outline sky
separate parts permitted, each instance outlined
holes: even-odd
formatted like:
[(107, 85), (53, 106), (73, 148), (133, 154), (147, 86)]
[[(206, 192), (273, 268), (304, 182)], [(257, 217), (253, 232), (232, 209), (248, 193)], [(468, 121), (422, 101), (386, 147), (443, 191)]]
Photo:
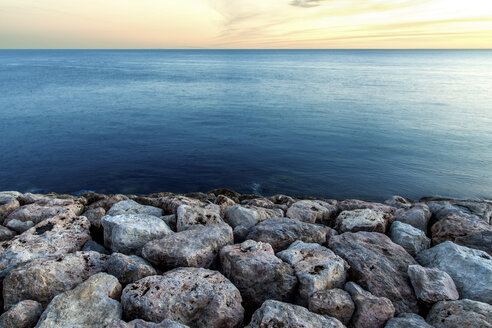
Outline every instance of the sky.
[(180, 49), (197, 48), (217, 48), (221, 49), (246, 48), (279, 48), (378, 49), (395, 48), (399, 49), (444, 48), (492, 48), (492, 0), (252, 0), (15, 0), (0, 0), (0, 48), (176, 48)]

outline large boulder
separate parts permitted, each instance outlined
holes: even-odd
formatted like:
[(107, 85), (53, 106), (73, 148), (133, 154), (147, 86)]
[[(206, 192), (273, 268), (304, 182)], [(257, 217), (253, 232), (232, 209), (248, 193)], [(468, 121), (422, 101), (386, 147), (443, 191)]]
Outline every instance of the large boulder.
[(341, 212), (336, 219), (336, 228), (340, 233), (347, 232), (352, 232), (365, 231), (385, 233), (388, 226), (392, 223), (393, 217), (385, 212), (368, 209), (356, 209), (354, 210)]
[(215, 267), (220, 249), (224, 246), (233, 243), (233, 235), (231, 227), (225, 224), (220, 225), (200, 226), (196, 226), (184, 231), (173, 234), (160, 239), (149, 242), (142, 248), (142, 256), (155, 266), (166, 269), (187, 266), (208, 268)]
[(308, 305), (309, 297), (315, 292), (327, 289), (343, 287), (346, 281), (348, 266), (347, 262), (340, 257), (336, 255), (329, 249), (318, 244), (312, 243), (305, 243), (301, 241), (296, 241), (286, 250), (277, 253), (278, 257), (292, 266), (299, 281), (299, 289), (298, 287), (300, 305)]
[(139, 254), (143, 246), (148, 242), (174, 233), (163, 220), (152, 215), (136, 214), (123, 214), (115, 216), (104, 216), (102, 219), (102, 224), (104, 228), (104, 245), (114, 252), (118, 252), (126, 254)]
[(426, 318), (427, 322), (435, 328), (462, 328), (466, 327), (481, 328), (488, 328), (492, 327), (492, 306), (488, 304), (470, 300), (468, 299), (461, 299), (463, 300), (449, 301), (442, 301), (435, 304), (431, 309)]
[(148, 322), (140, 319), (136, 319), (128, 323), (122, 320), (114, 320), (105, 326), (104, 328), (188, 328), (188, 326), (182, 324), (172, 320), (166, 319), (158, 323)]
[(0, 279), (4, 278), (6, 274), (16, 267), (37, 258), (62, 255), (80, 250), (85, 243), (90, 239), (89, 229), (90, 225), (89, 221), (84, 217), (73, 217), (59, 216), (54, 218), (48, 219), (38, 224), (34, 227), (8, 241), (0, 243)]
[(234, 205), (229, 207), (225, 211), (225, 216), (224, 218), (227, 224), (234, 228), (238, 226), (251, 227), (255, 225), (259, 222), (274, 217), (283, 216), (282, 210), (268, 209), (263, 208), (259, 207), (249, 206)]
[(104, 273), (99, 273), (92, 276), (74, 289), (65, 292), (55, 297), (51, 302), (43, 313), (36, 327), (37, 328), (75, 327), (94, 328), (98, 328), (103, 327), (110, 322), (121, 318), (121, 305), (117, 300), (121, 293), (121, 285), (115, 277)]
[(291, 301), (294, 295), (297, 282), (294, 272), (290, 265), (285, 263), (276, 256), (270, 244), (249, 240), (240, 244), (232, 245), (223, 247), (220, 253), (221, 272), (239, 289), (243, 298), (245, 307), (249, 309), (257, 309), (265, 300), (272, 299), (286, 301)]
[(125, 287), (121, 300), (125, 315), (129, 320), (139, 318), (153, 322), (159, 322), (165, 319), (171, 319), (192, 327), (202, 328), (214, 327), (233, 328), (241, 326), (244, 314), (244, 310), (241, 304), (242, 300), (241, 295), (237, 288), (219, 272), (209, 270), (201, 268), (180, 268), (168, 272), (161, 276), (149, 276)]
[(178, 232), (186, 230), (190, 227), (198, 225), (205, 226), (209, 225), (222, 224), (224, 223), (220, 215), (220, 208), (203, 208), (198, 206), (180, 205), (177, 210), (177, 216), (176, 214), (177, 222), (176, 227)]
[(299, 240), (310, 243), (314, 243), (325, 244), (328, 236), (333, 233), (333, 230), (328, 227), (321, 225), (302, 222), (295, 219), (285, 218), (272, 218), (264, 221), (253, 227), (246, 237), (248, 239), (269, 243), (273, 248), (276, 253), (289, 247), (294, 241)]
[(482, 220), (489, 224), (492, 216), (492, 201), (470, 200), (460, 200), (450, 199), (448, 200), (431, 200), (427, 202), (436, 222), (447, 217), (454, 215), (465, 217), (471, 219)]
[(115, 203), (110, 209), (107, 213), (107, 215), (114, 216), (128, 214), (132, 214), (149, 215), (158, 217), (162, 216), (163, 212), (161, 208), (150, 206), (142, 205), (133, 200), (126, 200)]
[(41, 201), (26, 205), (20, 207), (11, 213), (5, 218), (4, 223), (6, 225), (12, 220), (16, 220), (22, 222), (26, 222), (30, 221), (36, 224), (47, 219), (57, 216), (77, 216), (82, 214), (84, 206), (80, 203), (71, 199), (50, 199), (52, 200)]
[(356, 233), (347, 233), (331, 237), (329, 241), (329, 247), (338, 255), (347, 261), (350, 266), (349, 274), (351, 279), (376, 296), (389, 298), (393, 303), (397, 313), (410, 312), (418, 312), (417, 301), (413, 289), (409, 281), (407, 271), (409, 265), (417, 264), (415, 260), (400, 246), (394, 243), (385, 235), (374, 232), (358, 232)]
[(386, 324), (385, 328), (434, 328), (425, 322), (426, 321), (420, 316), (414, 313), (403, 313), (395, 317), (390, 319)]
[(439, 301), (454, 300), (459, 299), (459, 295), (453, 280), (447, 273), (436, 268), (427, 268), (417, 265), (410, 265), (408, 269), (408, 274), (418, 299), (424, 302), (433, 304)]
[(397, 221), (408, 224), (424, 232), (427, 232), (427, 227), (432, 214), (429, 208), (426, 204), (421, 203), (417, 203), (408, 208), (400, 208), (396, 210), (394, 215), (395, 221)]
[(116, 277), (123, 284), (127, 284), (132, 283), (141, 279), (145, 277), (157, 274), (156, 270), (145, 260), (143, 258), (133, 255), (128, 256), (120, 253), (113, 253), (110, 257), (107, 263), (107, 269), (108, 273)]
[(37, 322), (43, 311), (41, 304), (35, 301), (29, 300), (25, 300), (13, 306), (0, 316), (0, 328), (31, 328), (35, 326)]
[(461, 297), (488, 303), (492, 305), (492, 256), (482, 251), (469, 248), (452, 243), (454, 242), (447, 241), (422, 252), (418, 254), (417, 261), (423, 266), (437, 268), (448, 273), (455, 283)]
[(285, 215), (290, 218), (297, 219), (300, 221), (310, 223), (318, 223), (327, 225), (332, 227), (337, 214), (338, 210), (337, 206), (323, 201), (305, 200), (300, 201), (296, 202), (289, 207)]
[(408, 224), (396, 221), (391, 225), (388, 235), (393, 242), (403, 247), (408, 253), (414, 257), (420, 252), (430, 247), (430, 239), (426, 236), (424, 232)]
[(323, 315), (327, 315), (335, 318), (341, 321), (344, 325), (348, 324), (355, 310), (355, 306), (350, 294), (342, 289), (335, 288), (333, 289), (328, 289), (317, 291), (310, 296), (309, 301), (308, 309), (312, 312)]

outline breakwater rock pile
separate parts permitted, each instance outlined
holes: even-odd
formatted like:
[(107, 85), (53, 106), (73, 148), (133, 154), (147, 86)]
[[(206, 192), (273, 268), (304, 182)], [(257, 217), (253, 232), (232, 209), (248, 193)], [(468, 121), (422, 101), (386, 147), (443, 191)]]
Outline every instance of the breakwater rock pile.
[(126, 328), (149, 327), (251, 328), (388, 327), (492, 327), (492, 201), (426, 198), (416, 201), (396, 196), (382, 203), (357, 200), (299, 199), (283, 195), (260, 197), (222, 189), (204, 193), (181, 195), (162, 193), (143, 196), (87, 193), (80, 196), (10, 192), (0, 192), (0, 280), (2, 284), (0, 327), (88, 327)]

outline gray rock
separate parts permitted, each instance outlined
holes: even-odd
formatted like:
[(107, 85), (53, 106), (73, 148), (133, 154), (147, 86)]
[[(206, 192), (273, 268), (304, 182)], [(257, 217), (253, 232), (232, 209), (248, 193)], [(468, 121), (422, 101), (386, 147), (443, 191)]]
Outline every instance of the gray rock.
[(240, 244), (232, 245), (223, 247), (220, 253), (221, 272), (239, 289), (244, 300), (244, 307), (256, 309), (266, 300), (271, 299), (287, 301), (292, 300), (294, 295), (297, 282), (294, 272), (290, 265), (276, 257), (270, 244), (249, 240)]
[(408, 269), (408, 274), (415, 291), (417, 298), (422, 301), (428, 303), (435, 303), (439, 301), (454, 300), (459, 299), (459, 295), (455, 285), (451, 277), (447, 273), (436, 268), (427, 268), (417, 265), (410, 265)]
[(41, 316), (36, 328), (67, 328), (71, 327), (98, 328), (103, 327), (110, 322), (121, 318), (121, 306), (117, 299), (121, 293), (121, 285), (115, 277), (104, 273), (97, 273), (75, 288), (57, 296), (53, 299)]
[(426, 204), (418, 203), (413, 205), (409, 208), (400, 208), (396, 210), (394, 216), (396, 221), (408, 224), (424, 232), (427, 232), (427, 227), (432, 214), (429, 208)]
[(91, 224), (91, 227), (95, 229), (99, 229), (103, 227), (101, 222), (102, 218), (106, 215), (106, 210), (102, 207), (97, 207), (92, 209), (88, 210), (83, 213), (83, 216), (87, 217)]
[(426, 321), (420, 316), (414, 313), (403, 313), (395, 317), (390, 319), (386, 324), (385, 328), (434, 328), (425, 322)]
[(336, 216), (338, 212), (337, 206), (322, 201), (306, 200), (303, 200), (296, 202), (289, 207), (285, 215), (290, 218), (296, 219), (303, 222), (312, 223), (318, 223), (327, 225), (333, 227)]
[(312, 294), (309, 300), (309, 311), (319, 314), (333, 317), (341, 321), (345, 325), (347, 325), (351, 318), (355, 310), (355, 306), (349, 293), (341, 289), (334, 288), (336, 289), (327, 289), (318, 291)]
[(35, 224), (56, 216), (79, 216), (83, 211), (84, 206), (80, 203), (71, 199), (52, 199), (50, 200), (40, 201), (27, 205), (22, 206), (11, 213), (5, 218), (4, 225), (6, 225), (12, 220), (17, 220), (23, 222), (31, 221)]
[(287, 208), (291, 206), (291, 205), (295, 203), (295, 201), (292, 197), (280, 194), (278, 194), (267, 198), (270, 200), (275, 204), (279, 205), (283, 205), (287, 207)]
[(0, 223), (2, 223), (5, 218), (6, 217), (15, 210), (20, 207), (20, 203), (19, 202), (16, 198), (11, 195), (4, 193), (0, 193)]
[(153, 322), (159, 322), (165, 319), (171, 319), (190, 326), (204, 328), (212, 327), (235, 328), (241, 326), (244, 314), (244, 310), (241, 304), (242, 300), (241, 295), (236, 287), (220, 273), (202, 268), (180, 268), (168, 272), (161, 276), (149, 276), (125, 287), (121, 300), (125, 315), (129, 319), (139, 318)]
[(29, 300), (25, 300), (13, 306), (0, 316), (0, 328), (31, 328), (35, 326), (37, 322), (42, 313), (42, 308), (41, 304), (35, 301)]
[(172, 320), (166, 319), (158, 323), (149, 322), (139, 319), (137, 319), (127, 323), (122, 320), (114, 320), (103, 328), (188, 328), (188, 326), (182, 324)]
[(336, 221), (336, 229), (340, 232), (352, 232), (365, 231), (385, 233), (387, 228), (393, 220), (392, 216), (384, 212), (370, 209), (357, 209), (349, 211), (344, 211), (337, 216)]
[(186, 230), (190, 227), (198, 225), (205, 226), (210, 225), (221, 224), (225, 224), (220, 215), (220, 207), (214, 208), (204, 208), (196, 206), (180, 205), (177, 210), (177, 221), (176, 228), (178, 232)]
[(396, 209), (394, 207), (384, 204), (353, 199), (349, 199), (336, 203), (340, 211), (352, 211), (358, 209), (372, 209), (378, 211), (384, 212), (389, 214), (393, 214)]
[(184, 205), (206, 207), (211, 204), (199, 200), (183, 196), (166, 196), (158, 198), (156, 202), (156, 206), (163, 209), (166, 214), (177, 214), (177, 210), (179, 206)]
[(25, 222), (17, 220), (18, 219), (11, 219), (6, 225), (6, 227), (18, 233), (22, 233), (28, 230), (34, 226), (34, 222), (32, 221), (25, 221)]
[(177, 229), (177, 221), (176, 214), (170, 214), (172, 215), (162, 216), (161, 219), (174, 231), (178, 230)]
[(84, 245), (82, 249), (82, 251), (92, 251), (100, 253), (109, 255), (110, 253), (108, 250), (101, 245), (97, 243), (92, 240), (88, 240)]
[(149, 215), (158, 217), (162, 216), (163, 211), (159, 208), (151, 206), (142, 205), (138, 203), (133, 200), (125, 200), (116, 203), (112, 205), (110, 209), (107, 213), (107, 215), (114, 216), (128, 214), (132, 214)]
[(393, 196), (389, 199), (384, 201), (384, 204), (397, 208), (402, 208), (407, 209), (411, 207), (415, 202), (415, 201), (399, 196), (395, 195), (397, 196)]
[(488, 328), (492, 327), (492, 306), (488, 304), (466, 299), (453, 301), (442, 301), (435, 304), (431, 309), (427, 316), (427, 322), (435, 328), (462, 328), (466, 327), (481, 328)]
[(109, 197), (107, 196), (103, 196), (103, 198), (93, 203), (88, 206), (86, 206), (86, 210), (89, 210), (101, 207), (106, 211), (109, 211), (113, 205), (119, 202), (124, 201), (129, 199), (127, 196), (119, 194), (115, 195), (113, 195)]
[(447, 241), (422, 252), (418, 254), (417, 261), (422, 265), (426, 267), (434, 267), (446, 272), (451, 276), (456, 286), (461, 297), (492, 304), (492, 257), (485, 252), (457, 245), (449, 241)]
[(489, 224), (492, 216), (492, 203), (483, 201), (465, 200), (439, 200), (437, 201), (428, 201), (427, 204), (436, 220), (438, 221), (447, 217), (454, 215), (465, 217), (474, 220), (482, 220)]
[(393, 242), (403, 247), (408, 253), (414, 257), (420, 252), (430, 247), (430, 239), (426, 236), (424, 232), (408, 224), (396, 221), (391, 225), (388, 235)]
[(228, 207), (236, 205), (235, 201), (223, 195), (220, 195), (216, 198), (214, 203), (220, 207), (220, 213), (221, 217), (224, 217), (225, 216), (225, 212)]
[(225, 211), (225, 215), (224, 220), (233, 228), (240, 226), (250, 227), (256, 225), (260, 220), (260, 215), (256, 210), (247, 208), (240, 205), (229, 206)]
[(3, 226), (0, 226), (0, 242), (5, 241), (11, 240), (12, 238), (16, 236), (16, 233), (13, 231)]
[(127, 284), (132, 283), (145, 277), (157, 274), (156, 270), (145, 260), (137, 256), (133, 255), (129, 256), (119, 253), (113, 253), (109, 259), (107, 266), (108, 266), (108, 273), (116, 277), (123, 284)]

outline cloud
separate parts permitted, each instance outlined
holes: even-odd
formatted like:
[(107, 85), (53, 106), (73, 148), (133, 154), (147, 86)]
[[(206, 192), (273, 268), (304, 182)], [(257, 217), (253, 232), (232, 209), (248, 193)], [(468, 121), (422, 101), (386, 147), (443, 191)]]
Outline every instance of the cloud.
[(290, 3), (290, 5), (297, 7), (307, 8), (316, 7), (320, 5), (323, 0), (292, 0)]

